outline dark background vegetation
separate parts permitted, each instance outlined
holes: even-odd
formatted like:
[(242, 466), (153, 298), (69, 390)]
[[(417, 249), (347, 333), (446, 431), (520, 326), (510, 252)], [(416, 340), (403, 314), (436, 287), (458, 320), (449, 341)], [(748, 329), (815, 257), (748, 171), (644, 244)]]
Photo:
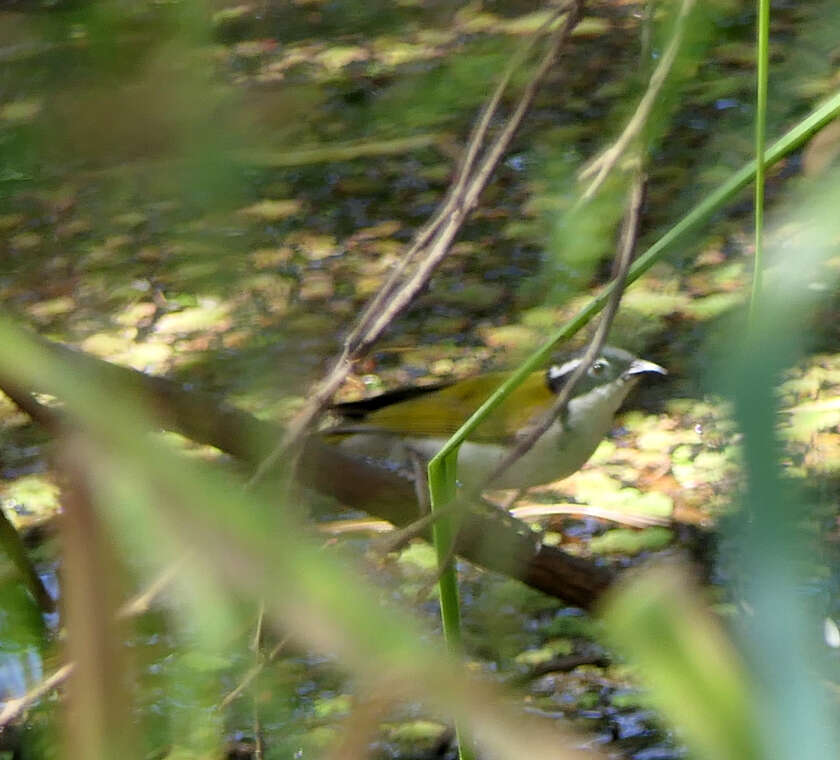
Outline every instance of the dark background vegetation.
[[(329, 367), (348, 328), (444, 195), (471, 123), (513, 54), (547, 17), (535, 2), (259, 2), (231, 5), (190, 2), (61, 2), (0, 5), (0, 295), (4, 315), (42, 335), (107, 360), (216, 394), (263, 419), (286, 422)], [(638, 390), (616, 429), (583, 472), (525, 495), (551, 540), (570, 552), (625, 568), (686, 548), (702, 561), (711, 592), (680, 585), (664, 600), (678, 619), (649, 631), (628, 612), (606, 620), (608, 636), (625, 625), (663, 651), (689, 651), (713, 677), (728, 672), (758, 708), (759, 737), (774, 723), (792, 745), (810, 729), (783, 705), (808, 704), (812, 722), (830, 726), (824, 709), (836, 710), (837, 660), (824, 643), (840, 613), (837, 570), (840, 376), (836, 225), (804, 213), (836, 197), (837, 130), (831, 128), (768, 172), (769, 246), (778, 256), (751, 362), (742, 343), (753, 260), (751, 197), (745, 194), (664, 258), (626, 294), (610, 340), (669, 368), (668, 381)], [(653, 60), (667, 42), (673, 3), (592, 2), (491, 183), (430, 285), (354, 370), (337, 397), (351, 400), (399, 385), (443, 381), (516, 364), (608, 280), (622, 200), (623, 183), (610, 183), (585, 215), (569, 215), (581, 189), (575, 173), (619, 134), (647, 85), (641, 38), (650, 31)], [(427, 757), (450, 752), (446, 710), (397, 691), (366, 734), (364, 671), (329, 638), (307, 640), (293, 624), (293, 639), (241, 697), (217, 709), (256, 661), (248, 646), (264, 581), (255, 547), (253, 568), (242, 559), (231, 572), (242, 586), (186, 570), (177, 591), (115, 634), (100, 660), (115, 709), (101, 756), (172, 757), (312, 757), (335, 750), (354, 736), (369, 737), (374, 757)], [(166, 433), (151, 443), (128, 416), (111, 419), (129, 441), (118, 456), (99, 443), (60, 444), (3, 397), (0, 452), (2, 508), (27, 539), (39, 572), (56, 595), (63, 550), (96, 557), (86, 577), (106, 610), (127, 598), (176, 555), (226, 553), (222, 536), (196, 530), (189, 548), (189, 515), (152, 517), (142, 505), (156, 502), (157, 445), (211, 471), (185, 469), (184, 501), (237, 490), (241, 474), (226, 456)], [(605, 644), (603, 622), (522, 585), (460, 564), (469, 667), (511, 688), (528, 711), (551, 723), (566, 718), (589, 742), (625, 758), (682, 757), (684, 734), (675, 736), (660, 711), (663, 700), (694, 710), (681, 689), (656, 680), (663, 662), (627, 664)], [(750, 3), (716, 0), (699, 3), (678, 62), (649, 126), (648, 187), (639, 246), (642, 250), (753, 155), (755, 13)], [(429, 642), (436, 642), (437, 604), (423, 589), (434, 576), (434, 553), (421, 541), (384, 558), (365, 529), (338, 533), (341, 506), (290, 486), (276, 491), (250, 515), (265, 538), (278, 529), (272, 509), (319, 513), (324, 552), (301, 556), (300, 577), (319, 578), (319, 556), (355, 585), (376, 610), (389, 603), (410, 610)], [(833, 0), (772, 6), (769, 134), (772, 140), (838, 88), (840, 14)], [(74, 614), (41, 616), (10, 565), (0, 590), (0, 685), (8, 699), (22, 695), (63, 663)], [(38, 701), (2, 736), (23, 757), (72, 756), (86, 712), (62, 723), (63, 698)], [(56, 541), (55, 518), (91, 479), (89, 526)], [(776, 423), (784, 447), (756, 459), (741, 445), (758, 421)], [(773, 654), (753, 635), (774, 598), (776, 620), (799, 617), (802, 629), (781, 631)], [(790, 511), (764, 514), (755, 481), (770, 485)], [(798, 547), (793, 567), (764, 567), (786, 536)], [(696, 614), (706, 638), (692, 639), (677, 623)], [(700, 598), (710, 601), (737, 647), (706, 616)], [(788, 651), (792, 675), (761, 669)], [(809, 300), (784, 289), (806, 270)], [(761, 703), (763, 677), (788, 698)], [(4, 366), (28, 355), (24, 344), (8, 343)], [(767, 402), (756, 412), (742, 402), (746, 387)], [(582, 657), (579, 667), (542, 667), (567, 655)], [(674, 678), (684, 689), (698, 673), (677, 666)], [(807, 747), (828, 758), (831, 745), (817, 737)], [(778, 536), (748, 527), (764, 520), (779, 525)], [(533, 72), (527, 65), (513, 76), (514, 93)], [(285, 534), (276, 545), (291, 557), (296, 538)], [(334, 600), (332, 625), (343, 634), (341, 605)], [(742, 670), (714, 666), (744, 655)], [(277, 620), (266, 651), (284, 638)], [(691, 744), (711, 758), (719, 746)], [(818, 662), (820, 679), (800, 665)]]

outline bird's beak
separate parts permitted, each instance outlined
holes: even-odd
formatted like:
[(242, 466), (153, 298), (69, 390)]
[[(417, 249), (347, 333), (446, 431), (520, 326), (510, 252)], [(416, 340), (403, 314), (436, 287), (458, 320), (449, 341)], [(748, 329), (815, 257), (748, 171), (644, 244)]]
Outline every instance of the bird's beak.
[(655, 373), (663, 375), (667, 375), (668, 373), (666, 369), (659, 365), (649, 361), (641, 359), (634, 359), (625, 373), (628, 376), (632, 376), (647, 373)]

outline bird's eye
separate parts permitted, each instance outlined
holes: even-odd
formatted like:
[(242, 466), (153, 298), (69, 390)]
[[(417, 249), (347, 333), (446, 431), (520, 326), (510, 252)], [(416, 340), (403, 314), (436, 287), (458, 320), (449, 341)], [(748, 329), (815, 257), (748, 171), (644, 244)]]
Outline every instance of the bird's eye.
[(596, 360), (592, 365), (590, 369), (590, 373), (594, 376), (600, 376), (604, 373), (607, 368), (607, 362), (603, 360)]

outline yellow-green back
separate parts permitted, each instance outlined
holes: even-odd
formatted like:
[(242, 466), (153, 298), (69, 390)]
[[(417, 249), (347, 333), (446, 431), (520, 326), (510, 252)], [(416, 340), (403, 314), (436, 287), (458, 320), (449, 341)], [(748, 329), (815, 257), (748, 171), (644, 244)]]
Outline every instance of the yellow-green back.
[[(406, 436), (449, 438), (509, 375), (504, 372), (494, 372), (459, 381), (450, 386), (378, 409), (368, 414), (358, 427), (367, 430), (379, 430)], [(511, 437), (551, 403), (555, 395), (547, 387), (544, 370), (532, 373), (468, 438), (477, 442), (499, 442)]]

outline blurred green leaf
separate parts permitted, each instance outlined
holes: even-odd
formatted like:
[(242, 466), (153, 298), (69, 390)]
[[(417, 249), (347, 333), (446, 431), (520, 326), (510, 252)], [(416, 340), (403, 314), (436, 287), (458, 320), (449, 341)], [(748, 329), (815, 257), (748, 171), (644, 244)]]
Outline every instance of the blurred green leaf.
[(674, 726), (678, 727), (689, 745), (699, 757), (721, 760), (752, 760), (763, 756), (747, 671), (718, 623), (700, 602), (702, 595), (675, 566), (652, 568), (623, 584), (604, 601), (603, 616), (608, 635), (619, 650), (631, 658), (638, 667), (640, 679), (650, 687), (650, 699)]

